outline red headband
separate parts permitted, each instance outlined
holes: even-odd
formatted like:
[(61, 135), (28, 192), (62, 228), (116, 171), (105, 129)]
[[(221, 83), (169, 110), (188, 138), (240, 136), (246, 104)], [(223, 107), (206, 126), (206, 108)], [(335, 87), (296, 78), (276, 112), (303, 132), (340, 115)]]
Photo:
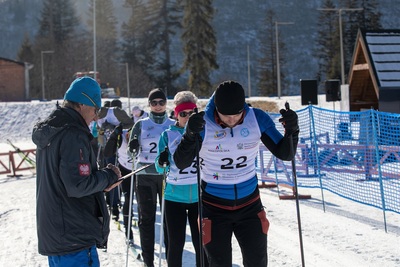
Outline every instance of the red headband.
[(174, 110), (175, 116), (177, 116), (179, 112), (184, 111), (182, 110), (190, 109), (192, 110), (197, 107), (195, 103), (189, 102), (186, 102), (182, 103), (176, 106)]

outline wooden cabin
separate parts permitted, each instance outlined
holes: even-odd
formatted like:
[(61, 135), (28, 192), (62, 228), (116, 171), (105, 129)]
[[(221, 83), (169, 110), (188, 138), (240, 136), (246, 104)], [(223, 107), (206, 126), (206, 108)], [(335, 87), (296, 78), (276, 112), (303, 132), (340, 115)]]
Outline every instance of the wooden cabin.
[(377, 109), (381, 111), (396, 113), (400, 113), (400, 30), (375, 30), (373, 31), (360, 29), (358, 33), (354, 52), (348, 78), (349, 90), (349, 99), (350, 111), (359, 111), (363, 109)]

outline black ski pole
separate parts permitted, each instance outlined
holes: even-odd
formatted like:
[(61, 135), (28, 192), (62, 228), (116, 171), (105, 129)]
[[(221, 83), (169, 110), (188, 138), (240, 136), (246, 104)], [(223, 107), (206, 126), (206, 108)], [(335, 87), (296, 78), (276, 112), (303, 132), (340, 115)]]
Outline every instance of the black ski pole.
[[(298, 188), (297, 181), (296, 168), (295, 157), (293, 157), (292, 161), (291, 159), (292, 169), (293, 179), (295, 188), (296, 206), (297, 213), (298, 229), (299, 233), (300, 249), (301, 253), (302, 267), (305, 267), (304, 252), (303, 247), (302, 232), (301, 223), (300, 210), (299, 203)], [(291, 133), (290, 136), (290, 149), (291, 153), (295, 154), (293, 143), (293, 138)], [(289, 110), (289, 103), (287, 102), (286, 101), (285, 106), (286, 110)]]
[[(163, 169), (163, 174), (162, 193), (161, 210), (160, 235), (159, 254), (159, 267), (161, 267), (162, 253), (163, 244), (164, 240), (164, 230), (165, 202), (165, 196), (164, 196), (166, 184), (166, 179), (167, 175), (166, 168), (167, 170), (167, 165), (165, 162), (163, 165), (164, 171)], [(168, 153), (168, 147), (166, 146), (164, 151), (167, 151)]]
[[(126, 241), (126, 246), (127, 244), (126, 251), (126, 267), (128, 267), (128, 258), (129, 246), (132, 245), (132, 246), (135, 244), (129, 244), (130, 234), (131, 236), (132, 217), (132, 210), (133, 194), (134, 194), (133, 190), (134, 186), (134, 182), (133, 175), (136, 175), (131, 173), (130, 172), (130, 177), (132, 177), (131, 181), (130, 182), (130, 189), (129, 204), (128, 221)], [(132, 157), (132, 170), (134, 170), (134, 160)], [(140, 257), (140, 254), (137, 256)], [(132, 152), (135, 153), (135, 152), (136, 151)], [(127, 201), (126, 198), (125, 201)], [(132, 235), (133, 237), (133, 232)]]
[[(196, 163), (197, 179), (198, 189), (197, 187), (198, 195), (198, 204), (199, 224), (199, 239), (200, 247), (199, 245), (200, 261), (200, 266), (202, 267), (206, 266), (204, 264), (204, 259), (203, 238), (203, 224), (202, 220), (203, 220), (202, 211), (202, 207), (201, 186), (200, 170), (199, 149), (199, 141), (200, 135), (197, 133), (195, 136)], [(198, 109), (196, 108), (194, 109), (195, 113), (198, 113)]]
[[(132, 152), (132, 168), (130, 169), (135, 170), (125, 176), (120, 178), (121, 179), (125, 179), (129, 177), (132, 178), (130, 182), (131, 182), (130, 187), (129, 206), (128, 219), (128, 229), (126, 239), (127, 239), (126, 258), (126, 267), (128, 267), (128, 261), (129, 245), (130, 247), (129, 240), (131, 235), (132, 225), (133, 209), (132, 211), (133, 200), (134, 190), (133, 190), (135, 185), (134, 184), (135, 181), (133, 176), (138, 172), (145, 169), (150, 166), (154, 164), (154, 163), (146, 165), (140, 168), (135, 169), (135, 164), (134, 155), (136, 154), (136, 150), (135, 150), (133, 151)], [(141, 255), (139, 253), (136, 257), (136, 259), (141, 259)], [(132, 238), (132, 244), (130, 245), (134, 246), (133, 241), (134, 241)], [(132, 232), (132, 236), (133, 238), (133, 234)]]

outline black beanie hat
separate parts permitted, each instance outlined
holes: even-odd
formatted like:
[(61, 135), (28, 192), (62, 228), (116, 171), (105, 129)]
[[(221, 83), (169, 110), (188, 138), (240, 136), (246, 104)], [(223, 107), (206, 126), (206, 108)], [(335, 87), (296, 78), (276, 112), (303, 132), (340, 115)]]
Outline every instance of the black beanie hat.
[(113, 101), (112, 99), (110, 106), (113, 107), (118, 107), (122, 109), (122, 102), (118, 99), (114, 99)]
[(160, 98), (166, 100), (166, 97), (163, 91), (162, 91), (158, 88), (151, 90), (148, 97), (148, 101), (151, 101), (155, 99)]
[(107, 101), (104, 102), (104, 107), (110, 107), (111, 106), (111, 102), (107, 100)]
[(214, 102), (218, 112), (224, 115), (233, 115), (241, 113), (243, 111), (245, 102), (245, 96), (243, 87), (238, 83), (234, 81), (225, 81), (220, 84), (217, 88), (215, 92), (214, 98)]

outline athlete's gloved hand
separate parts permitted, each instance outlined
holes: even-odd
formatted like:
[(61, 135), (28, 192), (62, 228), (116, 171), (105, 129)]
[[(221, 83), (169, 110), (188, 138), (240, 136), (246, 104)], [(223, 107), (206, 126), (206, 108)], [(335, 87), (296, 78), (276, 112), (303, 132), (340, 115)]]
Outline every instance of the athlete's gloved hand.
[(104, 147), (104, 152), (103, 152), (105, 157), (110, 157), (114, 156), (117, 152), (117, 148), (118, 149), (121, 147), (122, 143), (122, 135), (121, 137), (122, 131), (122, 125), (119, 125), (114, 129)]
[(158, 161), (159, 165), (162, 166), (166, 166), (170, 165), (169, 158), (169, 154), (167, 146), (164, 151), (160, 153), (160, 155)]
[(122, 144), (122, 133), (123, 129), (122, 124), (120, 124), (114, 129), (113, 133), (112, 133), (110, 138), (116, 138), (117, 142), (117, 147), (120, 148)]
[(120, 124), (114, 128), (114, 133), (118, 135), (119, 134), (121, 134), (123, 130), (123, 128), (122, 124)]
[(129, 143), (129, 151), (132, 153), (136, 153), (134, 152), (138, 151), (139, 147), (139, 142), (137, 138), (133, 138)]
[(298, 133), (299, 131), (298, 121), (298, 117), (295, 111), (291, 110), (287, 105), (287, 108), (285, 109), (281, 109), (280, 111), (281, 117), (279, 120), (279, 122), (281, 122), (285, 129), (285, 135), (287, 136)]
[(194, 137), (197, 134), (201, 132), (204, 128), (205, 122), (204, 117), (205, 113), (206, 112), (202, 111), (198, 113), (193, 113), (189, 118), (186, 128), (186, 132), (190, 137)]

